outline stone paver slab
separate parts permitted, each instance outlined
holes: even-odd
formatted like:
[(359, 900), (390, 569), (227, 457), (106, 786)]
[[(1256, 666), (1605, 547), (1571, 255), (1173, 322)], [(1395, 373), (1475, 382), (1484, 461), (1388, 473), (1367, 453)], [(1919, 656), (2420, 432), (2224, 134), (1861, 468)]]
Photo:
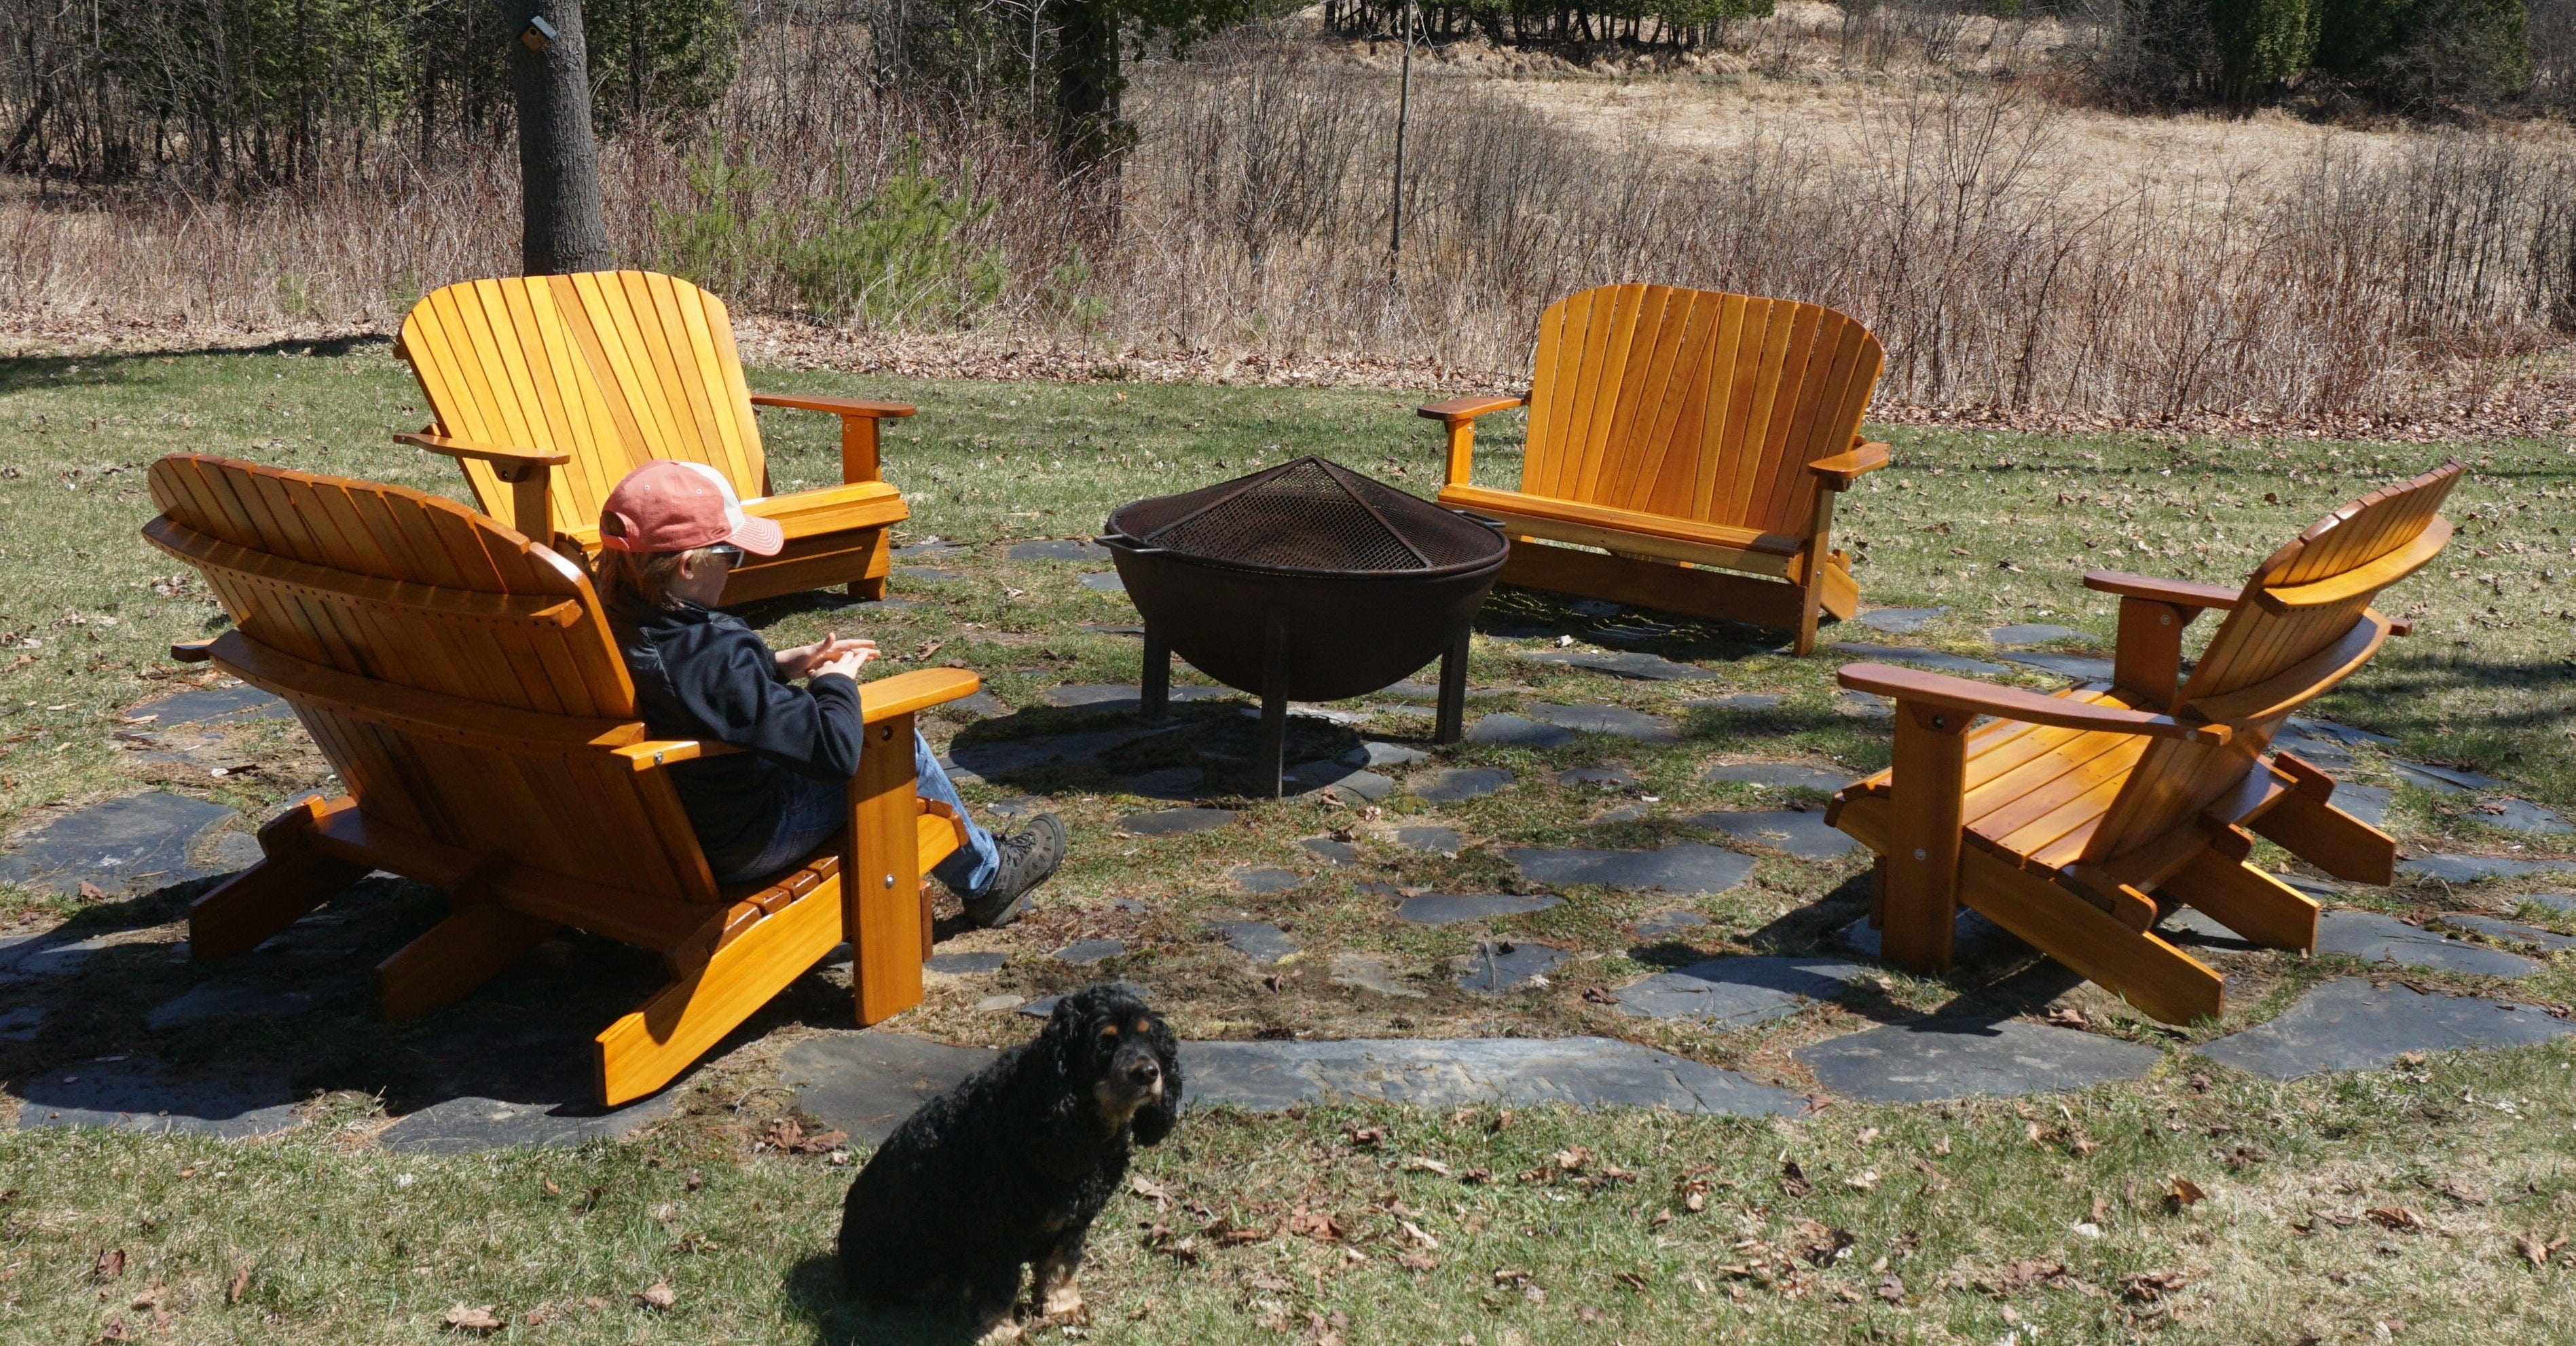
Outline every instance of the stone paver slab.
[(1889, 699), (1877, 694), (1855, 689), (1841, 689), (1835, 693), (1834, 706), (1838, 713), (1865, 720), (1891, 720), (1894, 715), (1894, 703)]
[(1627, 738), (1642, 742), (1667, 743), (1679, 741), (1679, 733), (1668, 719), (1626, 708), (1606, 705), (1537, 703), (1529, 707), (1529, 715), (1537, 721), (1562, 729)]
[(1336, 761), (1318, 760), (1290, 767), (1282, 773), (1293, 794), (1321, 791), (1338, 793), (1346, 803), (1375, 803), (1394, 793), (1398, 787), (1394, 779), (1370, 770), (1348, 766)]
[(1274, 923), (1246, 920), (1211, 922), (1211, 928), (1217, 931), (1228, 945), (1257, 963), (1274, 963), (1301, 953), (1301, 947)]
[(1984, 1095), (2013, 1096), (2074, 1090), (2145, 1075), (2163, 1056), (2156, 1048), (2095, 1034), (2019, 1020), (1971, 1021), (1939, 1018), (1877, 1028), (1798, 1048), (1793, 1053), (1831, 1091), (1872, 1102), (1924, 1102)]
[(1748, 856), (1699, 843), (1676, 843), (1655, 851), (1513, 848), (1503, 853), (1530, 881), (1551, 884), (1591, 884), (1702, 895), (1724, 892), (1748, 878), (1755, 862)]
[(190, 858), (191, 847), (208, 831), (239, 815), (232, 809), (210, 802), (158, 791), (111, 800), (61, 815), (19, 836), (15, 852), (0, 858), (0, 879), (64, 894), (75, 894), (85, 880), (113, 895), (159, 888), (201, 876), (204, 872)]
[(120, 1058), (107, 1061), (88, 1061), (43, 1072), (12, 1086), (22, 1101), (18, 1127), (96, 1127), (156, 1133), (175, 1132), (239, 1139), (274, 1133), (300, 1124), (296, 1099), (283, 1076), (241, 1074), (195, 1075), (175, 1072), (148, 1058)]
[(1074, 941), (1054, 951), (1050, 956), (1059, 962), (1075, 966), (1089, 966), (1123, 954), (1127, 946), (1120, 940), (1104, 938), (1088, 938)]
[(969, 577), (964, 572), (937, 567), (902, 565), (891, 566), (889, 574), (895, 579), (918, 583), (946, 583), (963, 581)]
[(1396, 827), (1387, 834), (1393, 844), (1405, 849), (1451, 856), (1458, 854), (1466, 843), (1457, 828), (1425, 824)]
[(1227, 877), (1234, 887), (1243, 892), (1253, 894), (1274, 894), (1293, 890), (1306, 883), (1306, 876), (1295, 871), (1273, 866), (1239, 865), (1227, 870)]
[(1061, 763), (1087, 761), (1129, 743), (1187, 728), (1187, 722), (1177, 721), (1167, 724), (1118, 727), (1023, 739), (1000, 739), (969, 743), (952, 742), (950, 750), (938, 759), (953, 778), (966, 782), (987, 782)]
[(2281, 1080), (2331, 1071), (2384, 1068), (2407, 1052), (2528, 1045), (2576, 1031), (2576, 1023), (2553, 1018), (2542, 1008), (2481, 998), (2428, 994), (2397, 983), (2376, 987), (2369, 979), (2348, 977), (2325, 984), (2271, 1021), (2201, 1046), (2200, 1053), (2222, 1065)]
[(1474, 993), (1497, 994), (1531, 985), (1544, 985), (1544, 976), (1573, 957), (1568, 951), (1540, 943), (1505, 941), (1493, 941), (1481, 944), (1477, 952), (1452, 960), (1457, 969), (1455, 981), (1461, 988)]
[(2474, 975), (2521, 978), (2540, 971), (2543, 964), (2519, 955), (2446, 937), (2376, 912), (2337, 909), (2320, 916), (2316, 952), (2342, 954), (2376, 963), (2380, 962)]
[(464, 1096), (447, 1099), (407, 1115), (378, 1135), (381, 1146), (397, 1152), (453, 1154), (520, 1146), (573, 1147), (595, 1140), (619, 1140), (675, 1112), (681, 1099), (674, 1091), (667, 1091), (613, 1110), (601, 1111), (588, 1103), (554, 1104)]
[(1412, 765), (1428, 760), (1429, 754), (1410, 747), (1378, 741), (1369, 741), (1349, 750), (1336, 759), (1346, 766), (1369, 769)]
[(1569, 729), (1539, 722), (1514, 714), (1490, 714), (1478, 718), (1468, 729), (1466, 735), (1468, 741), (1482, 744), (1523, 747), (1542, 750), (1557, 748), (1575, 740), (1577, 734)]
[(2384, 828), (2392, 801), (2391, 791), (2386, 787), (2366, 785), (2338, 784), (2331, 797), (2332, 804), (2357, 820), (2375, 827)]
[(1791, 762), (1748, 762), (1714, 766), (1703, 773), (1702, 779), (1711, 782), (1734, 782), (1779, 789), (1806, 789), (1828, 794), (1841, 790), (1860, 778), (1846, 770)]
[(2548, 910), (2567, 915), (2576, 915), (2576, 894), (2551, 893), (2526, 896), (2517, 900), (2536, 905)]
[(1195, 797), (1205, 783), (1205, 772), (1197, 767), (1175, 766), (1146, 772), (1119, 780), (1116, 785), (1124, 792), (1150, 798), (1186, 799)]
[(1009, 560), (1025, 562), (1046, 561), (1081, 561), (1110, 559), (1111, 554), (1107, 549), (1089, 541), (1076, 539), (1045, 539), (1020, 542), (1010, 547), (1006, 553)]
[(2499, 779), (2456, 768), (2392, 759), (2387, 765), (2404, 780), (2437, 793), (2452, 794), (2499, 788), (2507, 784)]
[(949, 976), (971, 976), (988, 974), (999, 970), (1007, 964), (1009, 954), (999, 951), (941, 953), (926, 960), (924, 965), (927, 970)]
[(1803, 859), (1820, 860), (1839, 857), (1854, 850), (1860, 844), (1848, 834), (1826, 824), (1821, 810), (1721, 811), (1700, 814), (1687, 820), (1692, 826), (1717, 830), (1743, 841), (1779, 850)]
[(1435, 1111), (1480, 1104), (1661, 1107), (1684, 1112), (1735, 1115), (1795, 1115), (1807, 1101), (1795, 1092), (1755, 1083), (1742, 1075), (1615, 1039), (1576, 1037), (1552, 1040), (1518, 1038), (1309, 1041), (1189, 1042), (1181, 1050), (1191, 1106), (1229, 1105), (1262, 1113), (1335, 1097), (1402, 1103)]
[(2466, 816), (2471, 820), (2489, 826), (2535, 835), (2563, 835), (2576, 831), (2566, 818), (2554, 811), (2522, 799), (2497, 799), (2483, 801)]
[(793, 1090), (796, 1108), (833, 1128), (847, 1131), (856, 1143), (877, 1144), (917, 1108), (991, 1062), (999, 1053), (991, 1049), (960, 1047), (882, 1029), (829, 1032), (791, 1044), (780, 1054), (780, 1079)]
[(1405, 899), (1397, 909), (1399, 919), (1416, 924), (1435, 926), (1545, 910), (1560, 904), (1562, 899), (1545, 895), (1480, 894), (1474, 895), (1425, 894)]
[(1706, 669), (1640, 651), (1603, 652), (1574, 649), (1544, 649), (1511, 652), (1515, 657), (1531, 661), (1575, 667), (1636, 679), (1661, 681), (1715, 679), (1718, 675)]
[(282, 988), (217, 981), (206, 982), (153, 1009), (145, 1018), (145, 1028), (156, 1032), (212, 1020), (237, 1018), (280, 1019), (306, 1014), (331, 998), (356, 986), (353, 979), (331, 987)]
[[(1051, 1015), (1055, 1006), (1065, 997), (1061, 993), (1028, 1000), (1017, 1005), (1015, 1012), (1022, 1015), (1043, 1019)], [(1149, 989), (1137, 983), (1121, 979), (1106, 984), (1120, 989), (1140, 1000), (1149, 1000), (1153, 997)]]
[(1204, 831), (1229, 825), (1236, 817), (1231, 811), (1217, 808), (1185, 808), (1129, 815), (1118, 819), (1118, 830), (1141, 836), (1169, 836)]
[(1345, 866), (1357, 863), (1360, 857), (1357, 848), (1351, 843), (1328, 836), (1302, 838), (1298, 843), (1301, 848), (1335, 865)]
[(1387, 956), (1344, 952), (1334, 954), (1330, 961), (1329, 980), (1333, 983), (1391, 996), (1407, 998), (1425, 998), (1428, 992), (1406, 980)]
[(1924, 608), (1883, 608), (1861, 613), (1855, 619), (1857, 624), (1890, 634), (1911, 634), (1933, 623), (1949, 612), (1945, 606)]
[(1109, 593), (1123, 593), (1127, 590), (1122, 579), (1115, 571), (1087, 573), (1079, 576), (1078, 581), (1081, 585), (1096, 592)]
[(2011, 672), (2008, 666), (1941, 651), (1920, 647), (1840, 642), (1827, 646), (1833, 652), (1862, 660), (1907, 664), (1951, 673), (1993, 675)]
[(196, 689), (142, 703), (127, 713), (134, 718), (150, 717), (157, 728), (214, 723), (236, 723), (259, 719), (294, 719), (294, 711), (283, 699), (246, 683), (227, 687)]
[[(1141, 688), (1131, 684), (1076, 684), (1056, 686), (1042, 693), (1042, 699), (1052, 706), (1079, 709), (1112, 709), (1137, 710), (1141, 703)], [(1228, 688), (1195, 684), (1169, 686), (1169, 700), (1175, 704), (1190, 702), (1220, 700), (1237, 694)]]
[(1426, 777), (1418, 776), (1407, 784), (1411, 792), (1429, 802), (1442, 803), (1463, 801), (1492, 794), (1511, 785), (1515, 778), (1511, 772), (1497, 768), (1445, 768)]
[(1813, 1001), (1833, 999), (1845, 992), (1857, 978), (1876, 974), (1862, 965), (1831, 957), (1751, 955), (1718, 958), (1649, 977), (1614, 992), (1622, 1012), (1654, 1019), (1702, 1019), (1718, 1027), (1742, 1027), (1787, 1017)]
[(2073, 679), (2090, 682), (2108, 681), (2114, 676), (2114, 665), (2110, 659), (2087, 655), (2041, 651), (2018, 651), (2001, 654), (2001, 658), (2010, 663), (2040, 669)]

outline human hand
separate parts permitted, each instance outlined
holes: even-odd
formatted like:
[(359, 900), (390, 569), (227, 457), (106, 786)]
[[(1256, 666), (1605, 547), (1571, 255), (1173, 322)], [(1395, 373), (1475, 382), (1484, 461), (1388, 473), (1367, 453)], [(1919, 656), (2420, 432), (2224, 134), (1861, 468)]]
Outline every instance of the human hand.
[(873, 648), (874, 642), (855, 638), (846, 640), (828, 632), (822, 639), (808, 645), (776, 652), (775, 657), (782, 677), (791, 679), (808, 675), (824, 664), (841, 657), (855, 648)]
[(880, 656), (872, 640), (852, 640), (841, 643), (841, 647), (810, 669), (809, 677), (835, 673), (856, 680), (858, 670), (867, 662)]

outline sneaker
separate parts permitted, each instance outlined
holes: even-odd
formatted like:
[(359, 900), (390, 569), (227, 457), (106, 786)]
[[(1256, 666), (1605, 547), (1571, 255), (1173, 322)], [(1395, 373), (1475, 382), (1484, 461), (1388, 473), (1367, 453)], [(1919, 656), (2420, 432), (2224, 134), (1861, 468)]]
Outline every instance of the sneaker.
[(997, 841), (999, 864), (995, 876), (983, 894), (964, 903), (967, 918), (985, 928), (1001, 928), (1021, 918), (1033, 903), (1033, 892), (1059, 868), (1067, 848), (1063, 826), (1053, 814), (1039, 814), (1021, 830)]

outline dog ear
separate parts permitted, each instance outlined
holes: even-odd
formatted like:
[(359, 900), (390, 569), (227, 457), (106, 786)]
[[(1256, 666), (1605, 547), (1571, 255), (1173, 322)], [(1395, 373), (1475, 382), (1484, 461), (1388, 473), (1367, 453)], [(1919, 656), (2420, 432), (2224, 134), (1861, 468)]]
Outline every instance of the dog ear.
[(1177, 1125), (1183, 1100), (1184, 1080), (1175, 1038), (1158, 1015), (1153, 1020), (1152, 1043), (1162, 1075), (1163, 1088), (1159, 1097), (1139, 1110), (1131, 1120), (1131, 1136), (1139, 1146), (1153, 1146), (1162, 1141)]

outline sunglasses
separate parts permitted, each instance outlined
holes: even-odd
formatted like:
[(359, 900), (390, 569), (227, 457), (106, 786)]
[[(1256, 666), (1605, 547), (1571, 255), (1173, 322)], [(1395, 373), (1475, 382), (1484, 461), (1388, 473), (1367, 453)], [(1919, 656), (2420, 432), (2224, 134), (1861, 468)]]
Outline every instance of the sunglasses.
[(729, 570), (739, 567), (744, 562), (746, 554), (740, 547), (727, 543), (716, 543), (706, 549)]

